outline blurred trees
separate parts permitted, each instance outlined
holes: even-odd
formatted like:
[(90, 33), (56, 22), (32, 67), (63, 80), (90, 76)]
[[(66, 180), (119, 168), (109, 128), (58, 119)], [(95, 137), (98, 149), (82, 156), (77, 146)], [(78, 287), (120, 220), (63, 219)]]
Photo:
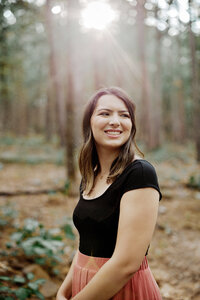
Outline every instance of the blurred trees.
[(65, 1), (23, 0), (17, 1), (1, 0), (0, 5), (0, 129), (5, 133), (26, 134), (34, 132), (45, 134), (48, 140), (55, 136), (59, 137), (61, 145), (67, 145), (67, 155), (68, 159), (67, 168), (73, 176), (74, 164), (74, 155), (80, 142), (81, 128), (81, 117), (84, 104), (96, 88), (109, 85), (117, 85), (127, 90), (136, 103), (139, 129), (138, 139), (145, 143), (148, 149), (159, 147), (162, 143), (172, 140), (182, 143), (188, 140), (195, 140), (199, 161), (200, 157), (199, 115), (200, 109), (199, 93), (200, 51), (200, 27), (199, 4), (198, 0), (183, 1), (177, 0), (148, 0), (144, 1), (128, 0), (112, 0), (108, 1), (118, 17), (106, 30), (88, 29), (82, 25), (81, 13), (89, 1)]
[[(46, 71), (45, 66), (47, 69), (46, 58), (47, 44), (43, 29), (43, 25), (40, 21), (40, 11), (35, 7), (25, 1), (9, 1), (3, 0), (0, 4), (0, 34), (1, 38), (0, 45), (0, 74), (1, 78), (0, 87), (0, 109), (1, 113), (0, 124), (2, 130), (14, 132), (18, 134), (24, 134), (33, 130), (39, 132), (44, 130), (44, 113), (45, 109), (44, 105), (46, 100)], [(37, 24), (36, 22), (37, 15)]]

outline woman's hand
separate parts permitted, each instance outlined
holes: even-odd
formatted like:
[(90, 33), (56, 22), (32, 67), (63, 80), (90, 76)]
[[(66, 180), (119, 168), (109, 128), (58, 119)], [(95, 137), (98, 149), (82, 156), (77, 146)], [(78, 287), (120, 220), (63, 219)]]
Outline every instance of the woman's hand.
[(72, 278), (74, 265), (75, 265), (78, 253), (78, 250), (75, 255), (69, 271), (65, 279), (59, 289), (57, 293), (56, 300), (67, 300), (71, 299), (72, 291)]
[(67, 300), (69, 299), (64, 296), (62, 295), (57, 295), (56, 298), (56, 300)]

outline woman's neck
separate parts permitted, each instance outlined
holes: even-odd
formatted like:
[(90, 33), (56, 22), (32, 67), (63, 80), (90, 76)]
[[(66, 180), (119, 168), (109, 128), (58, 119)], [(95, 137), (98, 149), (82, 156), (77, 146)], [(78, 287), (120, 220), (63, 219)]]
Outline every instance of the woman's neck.
[(102, 175), (108, 175), (110, 171), (110, 168), (113, 162), (117, 157), (119, 153), (119, 151), (112, 151), (105, 149), (97, 149), (98, 156), (100, 165), (100, 172), (98, 172)]

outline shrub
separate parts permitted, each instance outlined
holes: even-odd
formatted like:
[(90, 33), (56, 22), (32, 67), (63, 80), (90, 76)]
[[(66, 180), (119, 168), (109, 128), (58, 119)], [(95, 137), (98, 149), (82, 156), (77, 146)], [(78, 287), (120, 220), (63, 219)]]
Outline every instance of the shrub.
[[(30, 281), (35, 277), (32, 273), (28, 273), (27, 275), (26, 273), (26, 277), (20, 276), (19, 275), (11, 277), (4, 276), (0, 276), (0, 300), (11, 300), (15, 299), (24, 300), (29, 298), (34, 295), (39, 299), (43, 300), (45, 299), (43, 295), (41, 294), (39, 290), (39, 286), (43, 284), (45, 281), (45, 279), (39, 279), (34, 281)], [(14, 288), (12, 287), (15, 286)]]
[(11, 235), (11, 242), (7, 243), (7, 248), (14, 250), (16, 256), (21, 254), (24, 255), (34, 262), (38, 264), (47, 266), (50, 268), (54, 266), (61, 261), (61, 254), (63, 254), (63, 250), (64, 244), (62, 240), (62, 236), (53, 234), (52, 235), (51, 230), (44, 229), (46, 228), (36, 220), (32, 219), (25, 219), (23, 227), (18, 227), (16, 232)]

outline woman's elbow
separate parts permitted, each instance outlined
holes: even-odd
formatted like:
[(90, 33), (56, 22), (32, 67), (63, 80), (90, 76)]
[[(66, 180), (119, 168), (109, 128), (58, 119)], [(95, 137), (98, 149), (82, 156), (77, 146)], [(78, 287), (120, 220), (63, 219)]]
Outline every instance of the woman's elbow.
[(137, 262), (130, 262), (124, 265), (124, 272), (126, 275), (126, 276), (131, 278), (135, 273), (139, 270), (140, 266), (141, 263)]
[(117, 265), (117, 269), (120, 270), (121, 275), (126, 278), (129, 279), (137, 272), (140, 267), (141, 263), (141, 262), (133, 260), (134, 259), (125, 259), (121, 260), (118, 260)]

